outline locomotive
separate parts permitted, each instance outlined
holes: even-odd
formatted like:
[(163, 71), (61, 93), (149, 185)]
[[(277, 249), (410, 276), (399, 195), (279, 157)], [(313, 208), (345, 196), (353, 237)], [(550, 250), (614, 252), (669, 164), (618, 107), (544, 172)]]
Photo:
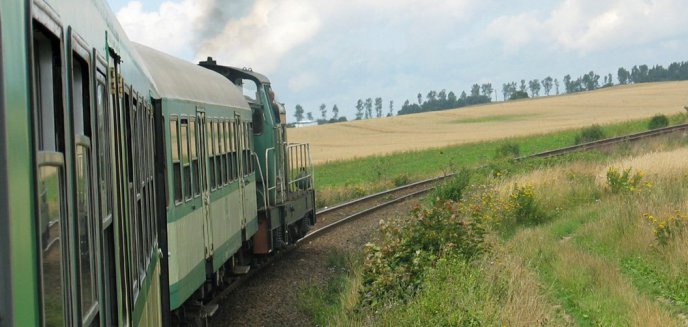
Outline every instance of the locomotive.
[(315, 222), (315, 197), (309, 144), (291, 144), (286, 141), (285, 109), (275, 96), (268, 78), (252, 70), (219, 65), (211, 58), (196, 65), (130, 41), (104, 0), (21, 0), (0, 3), (0, 209), (0, 326), (169, 325), (187, 321), (193, 313), (213, 311), (204, 305), (236, 276), (246, 273), (254, 263), (303, 237)]

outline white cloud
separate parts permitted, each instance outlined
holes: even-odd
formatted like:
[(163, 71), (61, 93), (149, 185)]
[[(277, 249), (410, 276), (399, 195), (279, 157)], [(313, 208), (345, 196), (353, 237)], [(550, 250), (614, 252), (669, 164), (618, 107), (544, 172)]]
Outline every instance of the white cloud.
[[(683, 17), (688, 8), (688, 2), (681, 0), (616, 0), (610, 1), (588, 0), (564, 0), (547, 14), (539, 18), (533, 12), (499, 17), (491, 22), (485, 36), (502, 41), (506, 51), (510, 52), (534, 42), (542, 44), (551, 44), (564, 50), (577, 52), (584, 54), (601, 50), (645, 44), (685, 35), (688, 28), (688, 21)], [(527, 35), (535, 35), (538, 37), (531, 37)]]
[(193, 52), (189, 45), (192, 39), (191, 29), (193, 20), (200, 15), (200, 8), (195, 0), (185, 0), (180, 2), (167, 1), (162, 3), (157, 11), (145, 11), (140, 1), (131, 1), (117, 12), (117, 17), (130, 39), (157, 49), (183, 57), (187, 57)]
[(515, 16), (500, 16), (488, 25), (485, 33), (488, 37), (496, 39), (502, 42), (507, 53), (512, 53), (531, 42), (535, 38), (543, 33), (543, 24), (539, 22), (533, 13), (523, 13)]
[(200, 57), (211, 56), (218, 58), (220, 62), (240, 66), (252, 67), (259, 71), (269, 74), (278, 66), (286, 53), (292, 49), (302, 44), (314, 36), (320, 28), (321, 21), (314, 2), (279, 2), (267, 0), (257, 0), (249, 14), (239, 19), (227, 22), (222, 32), (201, 43), (197, 53)]

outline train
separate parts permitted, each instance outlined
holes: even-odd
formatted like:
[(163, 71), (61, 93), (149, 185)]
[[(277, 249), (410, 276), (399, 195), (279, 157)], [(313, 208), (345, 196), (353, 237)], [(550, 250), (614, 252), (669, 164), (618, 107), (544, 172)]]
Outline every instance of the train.
[(194, 324), (201, 316), (212, 314), (214, 308), (208, 304), (218, 292), (255, 265), (304, 236), (316, 221), (314, 181), (309, 144), (289, 144), (286, 135), (286, 113), (267, 77), (250, 69), (219, 65), (213, 58), (194, 64), (129, 40), (105, 0), (17, 0), (0, 2), (0, 326), (160, 326)]

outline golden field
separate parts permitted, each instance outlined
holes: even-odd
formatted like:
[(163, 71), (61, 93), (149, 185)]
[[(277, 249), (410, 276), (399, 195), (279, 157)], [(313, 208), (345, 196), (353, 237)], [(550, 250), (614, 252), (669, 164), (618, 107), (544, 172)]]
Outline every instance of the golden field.
[(674, 114), (684, 111), (683, 107), (688, 104), (688, 81), (619, 86), (575, 94), (496, 103), (450, 110), (317, 126), (288, 129), (289, 142), (311, 143), (311, 152), (314, 163), (406, 151), (545, 133), (597, 124), (604, 124), (651, 117), (655, 114)]

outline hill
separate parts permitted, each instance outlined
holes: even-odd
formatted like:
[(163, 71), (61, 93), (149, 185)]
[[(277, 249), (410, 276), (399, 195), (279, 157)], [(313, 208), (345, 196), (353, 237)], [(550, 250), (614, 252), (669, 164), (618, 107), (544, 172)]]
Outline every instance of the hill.
[(649, 117), (657, 113), (674, 114), (683, 111), (683, 106), (688, 104), (688, 81), (676, 82), (650, 83), (619, 86), (575, 94), (496, 103), (465, 108), (434, 112), (292, 129), (287, 130), (290, 142), (310, 143), (313, 160), (316, 164), (334, 160), (343, 160), (372, 155), (429, 148), (544, 133), (598, 124), (603, 124)]

